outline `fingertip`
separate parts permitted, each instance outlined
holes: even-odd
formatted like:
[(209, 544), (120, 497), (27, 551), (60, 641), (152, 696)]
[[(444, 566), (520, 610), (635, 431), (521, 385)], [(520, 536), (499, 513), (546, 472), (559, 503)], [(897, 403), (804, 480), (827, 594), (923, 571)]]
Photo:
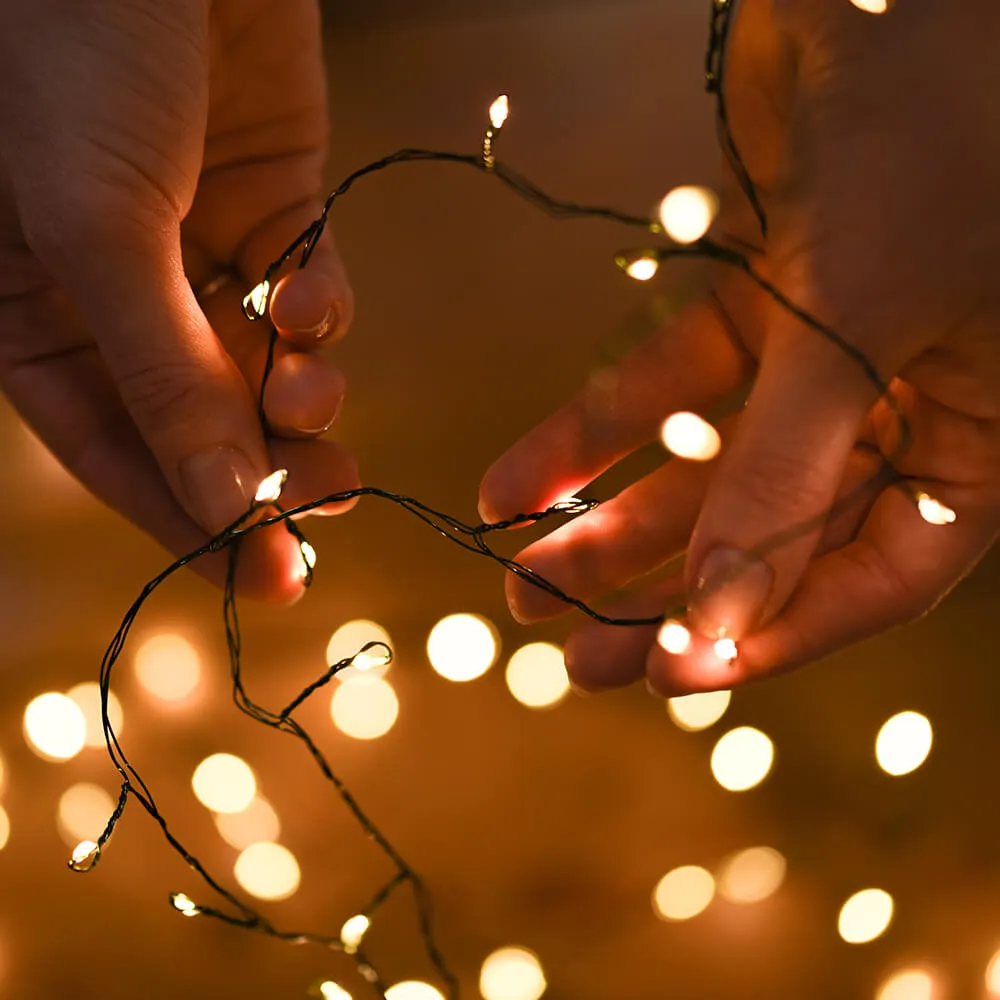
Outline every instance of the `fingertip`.
[(271, 319), (282, 338), (297, 346), (309, 348), (324, 343), (332, 343), (342, 338), (347, 332), (353, 319), (354, 301), (350, 286), (327, 273), (307, 268), (295, 271), (280, 280), (271, 298), (270, 309)]
[(292, 352), (277, 360), (268, 378), (264, 393), (264, 407), (270, 425), (283, 436), (298, 437), (313, 437), (323, 433), (331, 427), (341, 411), (346, 387), (345, 379), (341, 371), (323, 358), (305, 352)]

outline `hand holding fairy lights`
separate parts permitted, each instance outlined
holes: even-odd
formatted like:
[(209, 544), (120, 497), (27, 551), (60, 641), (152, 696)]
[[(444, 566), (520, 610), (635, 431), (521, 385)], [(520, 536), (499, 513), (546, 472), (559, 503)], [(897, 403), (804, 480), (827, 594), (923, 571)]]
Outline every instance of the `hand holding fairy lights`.
[[(589, 690), (621, 686), (644, 676), (662, 694), (727, 686), (795, 666), (925, 613), (976, 564), (995, 537), (1000, 523), (1000, 221), (995, 177), (1000, 157), (1000, 110), (987, 95), (1000, 93), (1000, 65), (989, 50), (1000, 28), (996, 5), (900, 3), (885, 18), (873, 18), (846, 4), (745, 2), (708, 68), (719, 76), (725, 47), (725, 84), (718, 109), (727, 164), (718, 241), (739, 250), (756, 273), (828, 328), (824, 336), (737, 267), (717, 267), (710, 293), (513, 447), (487, 472), (480, 495), (485, 518), (538, 507), (575, 490), (651, 439), (673, 411), (703, 411), (752, 378), (748, 407), (723, 423), (724, 452), (717, 468), (673, 460), (611, 500), (527, 548), (518, 559), (584, 601), (607, 595), (687, 550), (685, 568), (610, 604), (612, 615), (649, 614), (687, 599), (694, 636), (681, 629), (617, 629), (590, 622), (576, 632), (565, 649), (574, 683)], [(507, 595), (516, 618), (534, 622), (565, 610), (551, 596), (510, 576)], [(710, 642), (720, 636), (740, 640), (736, 662), (724, 664)], [(654, 250), (632, 259), (633, 276), (648, 277), (660, 255)], [(717, 31), (728, 30), (728, 3), (716, 3)]]

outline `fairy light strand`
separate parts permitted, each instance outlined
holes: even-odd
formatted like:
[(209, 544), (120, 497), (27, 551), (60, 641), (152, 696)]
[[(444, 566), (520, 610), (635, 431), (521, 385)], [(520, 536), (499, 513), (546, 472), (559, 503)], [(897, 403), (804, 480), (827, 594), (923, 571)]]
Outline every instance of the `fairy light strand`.
[[(242, 644), (235, 595), (236, 568), (241, 540), (252, 532), (280, 523), (297, 540), (303, 560), (303, 584), (310, 586), (316, 562), (316, 551), (291, 518), (324, 505), (368, 496), (379, 497), (403, 508), (453, 543), (494, 561), (524, 580), (601, 623), (616, 626), (657, 626), (685, 615), (683, 604), (654, 616), (631, 618), (606, 616), (517, 561), (498, 554), (489, 543), (489, 535), (516, 525), (541, 522), (557, 515), (575, 517), (594, 509), (599, 501), (573, 498), (538, 512), (518, 514), (498, 522), (470, 524), (408, 496), (369, 486), (342, 491), (285, 510), (277, 503), (286, 476), (282, 470), (267, 479), (249, 510), (208, 542), (181, 557), (146, 584), (125, 615), (101, 662), (102, 724), (109, 755), (122, 780), (118, 801), (103, 832), (86, 854), (74, 852), (69, 867), (80, 872), (93, 870), (132, 796), (158, 824), (168, 844), (230, 909), (209, 906), (183, 893), (172, 893), (170, 902), (182, 915), (207, 917), (290, 943), (314, 944), (350, 955), (363, 978), (383, 997), (388, 986), (355, 937), (346, 943), (339, 934), (282, 930), (226, 888), (172, 832), (144, 780), (124, 752), (107, 713), (111, 676), (142, 606), (177, 571), (207, 554), (229, 550), (223, 609), (234, 701), (240, 710), (262, 724), (295, 737), (304, 744), (313, 761), (365, 833), (392, 862), (396, 872), (349, 921), (365, 921), (366, 932), (373, 916), (397, 889), (408, 883), (413, 893), (419, 932), (426, 956), (447, 989), (450, 1000), (458, 998), (458, 983), (437, 945), (433, 929), (431, 898), (424, 883), (366, 814), (305, 729), (292, 716), (297, 709), (360, 656), (379, 648), (388, 663), (393, 651), (383, 642), (368, 642), (356, 653), (331, 665), (278, 712), (254, 703), (244, 687), (241, 669)], [(266, 269), (263, 279), (243, 300), (243, 313), (251, 322), (265, 317), (277, 274), (301, 246), (299, 269), (307, 264), (335, 203), (361, 178), (399, 164), (413, 162), (448, 162), (467, 166), (494, 177), (521, 198), (555, 218), (598, 218), (662, 235), (660, 222), (614, 209), (559, 200), (495, 158), (496, 138), (509, 112), (505, 94), (490, 108), (490, 123), (480, 152), (474, 155), (414, 148), (403, 149), (354, 171), (328, 196), (321, 213)], [(755, 270), (747, 257), (704, 236), (693, 243), (618, 253), (615, 260), (625, 271), (640, 258), (656, 265), (678, 256), (708, 259), (740, 270), (776, 302), (854, 361), (891, 408), (901, 428), (894, 456), (881, 455), (881, 468), (821, 516), (773, 535), (753, 551), (759, 555), (814, 527), (867, 492), (895, 485), (905, 489), (927, 520), (942, 524), (954, 519), (954, 512), (911, 485), (895, 468), (895, 460), (910, 446), (909, 424), (880, 374), (864, 353), (789, 299)], [(731, 133), (724, 95), (724, 67), (733, 6), (731, 0), (713, 0), (706, 65), (706, 90), (715, 95), (720, 143), (758, 219), (762, 236), (766, 236), (767, 222), (755, 188)], [(258, 414), (265, 433), (271, 431), (264, 408), (265, 388), (274, 363), (278, 332), (272, 329), (258, 399)], [(734, 643), (718, 654), (730, 662), (738, 656)], [(277, 514), (262, 516), (264, 507), (277, 509)]]

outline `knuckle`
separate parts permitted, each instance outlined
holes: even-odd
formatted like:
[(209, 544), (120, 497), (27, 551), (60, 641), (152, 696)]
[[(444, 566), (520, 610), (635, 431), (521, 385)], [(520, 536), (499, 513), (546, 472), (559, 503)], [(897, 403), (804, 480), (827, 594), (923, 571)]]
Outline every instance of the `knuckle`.
[(883, 626), (887, 628), (911, 623), (921, 618), (931, 610), (935, 602), (912, 576), (905, 573), (874, 544), (856, 544), (843, 549), (844, 556), (854, 562), (872, 584), (871, 591), (884, 606), (886, 617)]

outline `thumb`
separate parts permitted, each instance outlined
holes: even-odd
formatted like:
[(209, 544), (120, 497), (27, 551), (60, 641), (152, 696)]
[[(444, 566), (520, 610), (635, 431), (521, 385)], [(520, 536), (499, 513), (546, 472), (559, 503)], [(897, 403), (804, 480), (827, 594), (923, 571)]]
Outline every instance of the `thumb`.
[(736, 639), (779, 611), (795, 588), (818, 541), (849, 456), (867, 412), (879, 392), (855, 360), (775, 305), (758, 375), (735, 436), (708, 489), (689, 547), (685, 571), (690, 619), (696, 630), (712, 638), (728, 637)]
[(123, 221), (120, 214), (68, 213), (56, 225), (26, 233), (33, 250), (71, 298), (95, 336), (101, 357), (138, 429), (156, 459), (171, 490), (191, 517), (213, 535), (246, 511), (260, 481), (269, 472), (267, 456), (249, 388), (211, 329), (185, 277), (181, 258), (179, 224), (173, 212), (157, 220)]

